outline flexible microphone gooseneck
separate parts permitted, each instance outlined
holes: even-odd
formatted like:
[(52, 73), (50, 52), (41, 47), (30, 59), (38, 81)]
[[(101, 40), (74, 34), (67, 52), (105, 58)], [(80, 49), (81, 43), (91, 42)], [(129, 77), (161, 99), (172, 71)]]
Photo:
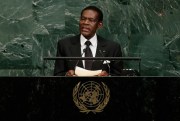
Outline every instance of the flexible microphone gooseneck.
[[(108, 61), (106, 60), (104, 60), (106, 63), (108, 67), (109, 75), (110, 76), (111, 76), (110, 73), (110, 66)], [(104, 57), (103, 53), (100, 49), (99, 51), (102, 57)]]
[[(82, 54), (81, 52), (81, 56), (82, 58), (83, 54), (85, 54), (86, 48), (84, 48)], [(80, 60), (77, 60), (77, 61), (74, 68), (76, 68), (76, 67), (78, 64)]]

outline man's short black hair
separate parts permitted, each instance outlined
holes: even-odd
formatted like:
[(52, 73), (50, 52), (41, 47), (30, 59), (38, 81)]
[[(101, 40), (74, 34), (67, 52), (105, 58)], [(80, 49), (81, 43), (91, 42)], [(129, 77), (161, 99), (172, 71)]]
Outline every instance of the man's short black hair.
[(98, 14), (98, 21), (103, 21), (103, 14), (101, 10), (95, 6), (88, 6), (81, 11), (81, 17), (83, 13), (85, 10), (92, 10), (97, 12)]

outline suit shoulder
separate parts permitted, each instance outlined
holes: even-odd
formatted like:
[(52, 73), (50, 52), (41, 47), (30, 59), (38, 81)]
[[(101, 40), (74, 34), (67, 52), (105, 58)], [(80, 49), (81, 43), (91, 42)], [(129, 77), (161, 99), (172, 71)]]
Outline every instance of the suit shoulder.
[(74, 35), (76, 36), (71, 36), (63, 38), (58, 40), (58, 44), (68, 44), (73, 41), (78, 40), (79, 36), (80, 35)]
[(121, 45), (117, 42), (112, 40), (106, 39), (104, 37), (98, 36), (99, 40), (100, 40), (107, 44), (112, 46), (112, 45), (116, 46), (114, 45)]

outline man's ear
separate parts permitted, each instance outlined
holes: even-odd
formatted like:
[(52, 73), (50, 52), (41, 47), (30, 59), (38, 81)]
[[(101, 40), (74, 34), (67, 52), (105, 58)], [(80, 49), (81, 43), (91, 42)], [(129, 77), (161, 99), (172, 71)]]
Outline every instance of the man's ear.
[(103, 27), (103, 23), (101, 22), (98, 23), (98, 28), (102, 28)]

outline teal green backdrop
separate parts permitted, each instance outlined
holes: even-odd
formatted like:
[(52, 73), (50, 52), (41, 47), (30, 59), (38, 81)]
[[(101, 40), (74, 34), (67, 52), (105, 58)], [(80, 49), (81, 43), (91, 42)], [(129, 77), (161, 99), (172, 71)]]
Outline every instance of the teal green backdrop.
[[(141, 57), (141, 76), (180, 76), (180, 0), (31, 0), (0, 0), (1, 4), (0, 5), (0, 76), (42, 76), (44, 75), (49, 76), (53, 75), (54, 61), (48, 61), (44, 63), (43, 57), (55, 57), (56, 51), (56, 45), (58, 40), (65, 37), (74, 35), (79, 33), (78, 30), (78, 23), (81, 10), (88, 5), (95, 5), (102, 9), (104, 16), (104, 27), (97, 33), (109, 39), (121, 43), (124, 58), (125, 57)], [(137, 62), (131, 61), (125, 61), (125, 68), (131, 69), (137, 69), (138, 66)]]

